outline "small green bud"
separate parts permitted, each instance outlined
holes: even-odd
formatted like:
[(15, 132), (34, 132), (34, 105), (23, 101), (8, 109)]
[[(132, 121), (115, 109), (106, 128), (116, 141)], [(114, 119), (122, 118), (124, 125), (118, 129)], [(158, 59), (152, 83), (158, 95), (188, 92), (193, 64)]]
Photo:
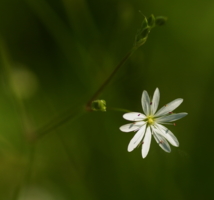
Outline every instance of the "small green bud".
[(144, 29), (143, 30), (141, 34), (141, 37), (144, 38), (146, 38), (150, 32), (151, 29), (148, 27), (147, 27)]
[(148, 26), (153, 27), (155, 26), (155, 18), (153, 14), (148, 18)]
[(159, 16), (157, 18), (156, 16), (155, 23), (156, 25), (161, 26), (165, 24), (167, 20), (167, 17)]
[(157, 25), (159, 26), (164, 25), (167, 20), (167, 18), (162, 16), (154, 17), (153, 13), (151, 16), (147, 18), (144, 15), (144, 18), (142, 24), (140, 28), (140, 31), (139, 29), (135, 38), (134, 49), (138, 48), (143, 45), (146, 41), (151, 30), (152, 29)]
[(91, 109), (94, 111), (102, 111), (102, 112), (106, 111), (106, 101), (104, 100), (97, 100), (93, 101), (91, 105)]

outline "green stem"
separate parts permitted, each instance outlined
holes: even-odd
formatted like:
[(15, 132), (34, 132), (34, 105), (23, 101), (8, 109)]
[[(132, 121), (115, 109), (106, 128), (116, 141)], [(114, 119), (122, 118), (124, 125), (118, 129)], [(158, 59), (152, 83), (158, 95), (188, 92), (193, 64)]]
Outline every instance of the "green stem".
[(133, 47), (135, 48), (132, 48), (130, 52), (129, 51), (116, 67), (110, 75), (98, 89), (93, 95), (90, 99), (86, 105), (86, 109), (89, 111), (91, 111), (91, 108), (90, 108), (92, 101), (94, 101), (105, 88), (110, 82), (114, 76), (123, 65), (134, 52), (137, 48)]
[[(78, 109), (74, 110), (76, 111), (69, 110), (65, 113), (64, 113), (57, 117), (47, 124), (35, 132), (36, 138), (32, 138), (34, 139), (31, 141), (35, 141), (40, 138), (47, 133), (57, 128), (66, 122), (71, 119), (75, 119), (82, 115), (82, 114), (84, 110), (80, 108)], [(130, 52), (126, 54), (126, 55), (120, 62), (116, 67), (114, 70), (101, 86), (94, 94), (91, 98), (86, 105), (86, 111), (91, 111), (91, 104), (93, 100), (95, 100), (98, 96), (104, 89), (109, 83), (113, 77), (118, 71), (121, 67), (128, 59), (134, 52), (137, 48), (133, 47)], [(128, 112), (130, 111), (124, 110), (123, 110), (124, 112)], [(121, 110), (122, 112), (122, 108)]]
[(133, 112), (131, 111), (126, 109), (120, 108), (108, 107), (108, 110), (110, 110), (122, 112), (127, 112), (125, 113), (129, 112)]
[(79, 109), (79, 107), (76, 109), (71, 109), (63, 113), (54, 119), (52, 120), (41, 128), (36, 131), (35, 133), (36, 137), (31, 141), (35, 141), (37, 140), (43, 136), (47, 133), (51, 131), (52, 131), (60, 126), (69, 120), (74, 120), (80, 117), (84, 112), (84, 110), (80, 107)]

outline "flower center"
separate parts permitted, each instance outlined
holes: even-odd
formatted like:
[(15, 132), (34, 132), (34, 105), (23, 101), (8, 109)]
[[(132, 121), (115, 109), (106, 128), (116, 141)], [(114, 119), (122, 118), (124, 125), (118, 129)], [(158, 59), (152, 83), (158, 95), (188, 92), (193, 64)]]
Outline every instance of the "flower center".
[(154, 124), (154, 120), (155, 121), (153, 117), (154, 116), (148, 116), (147, 119), (147, 123), (150, 125)]

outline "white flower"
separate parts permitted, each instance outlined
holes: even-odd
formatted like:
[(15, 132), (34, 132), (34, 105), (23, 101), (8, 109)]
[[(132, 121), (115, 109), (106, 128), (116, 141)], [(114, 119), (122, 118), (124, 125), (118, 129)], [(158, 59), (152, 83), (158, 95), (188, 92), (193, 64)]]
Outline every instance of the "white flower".
[(156, 141), (163, 150), (167, 152), (171, 151), (170, 144), (169, 146), (168, 142), (172, 145), (178, 147), (179, 143), (177, 139), (171, 131), (167, 128), (160, 124), (173, 124), (173, 122), (187, 115), (187, 113), (179, 113), (175, 114), (171, 112), (178, 107), (183, 101), (183, 99), (179, 98), (167, 104), (159, 110), (157, 111), (158, 106), (160, 97), (160, 93), (157, 87), (153, 96), (152, 102), (147, 92), (148, 91), (143, 91), (142, 98), (141, 100), (144, 114), (136, 112), (132, 112), (124, 114), (123, 117), (125, 119), (134, 122), (121, 126), (120, 130), (124, 132), (138, 131), (134, 136), (130, 142), (128, 146), (128, 151), (130, 152), (136, 148), (137, 146), (142, 144), (142, 156), (144, 159), (147, 155), (150, 147), (151, 140), (152, 134)]

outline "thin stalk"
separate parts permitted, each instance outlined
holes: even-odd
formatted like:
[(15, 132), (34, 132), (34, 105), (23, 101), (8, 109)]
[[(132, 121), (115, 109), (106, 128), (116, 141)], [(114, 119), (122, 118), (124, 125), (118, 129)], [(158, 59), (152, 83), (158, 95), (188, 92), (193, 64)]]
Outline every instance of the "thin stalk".
[(105, 88), (110, 82), (114, 76), (123, 65), (134, 52), (137, 48), (132, 48), (130, 52), (129, 51), (116, 67), (110, 75), (98, 89), (93, 95), (90, 99), (86, 105), (86, 110), (91, 111), (91, 108), (90, 108), (92, 101), (94, 101)]
[(60, 126), (69, 120), (74, 120), (80, 117), (84, 112), (84, 111), (81, 107), (76, 109), (71, 109), (65, 112), (58, 116), (54, 119), (52, 120), (48, 123), (36, 131), (35, 132), (36, 137), (32, 139), (34, 140), (32, 141), (36, 141), (37, 140), (49, 132), (52, 131)]
[[(41, 128), (36, 131), (34, 135), (36, 135), (36, 137), (31, 141), (36, 141), (47, 133), (57, 128), (69, 120), (73, 119), (73, 120), (77, 118), (83, 114), (85, 110), (81, 108), (79, 108), (74, 111), (70, 110), (69, 110), (57, 117), (45, 125)], [(104, 89), (107, 86), (114, 76), (122, 66), (134, 52), (137, 48), (132, 48), (132, 50), (128, 53), (125, 56), (116, 67), (110, 75), (100, 87), (94, 94), (91, 98), (86, 105), (86, 111), (91, 111), (90, 104), (91, 106), (92, 101), (96, 99), (98, 96)], [(122, 110), (125, 112), (127, 112), (127, 110)]]
[(122, 112), (127, 112), (125, 113), (129, 112), (133, 112), (131, 111), (126, 109), (120, 108), (108, 107), (108, 110), (110, 110)]

